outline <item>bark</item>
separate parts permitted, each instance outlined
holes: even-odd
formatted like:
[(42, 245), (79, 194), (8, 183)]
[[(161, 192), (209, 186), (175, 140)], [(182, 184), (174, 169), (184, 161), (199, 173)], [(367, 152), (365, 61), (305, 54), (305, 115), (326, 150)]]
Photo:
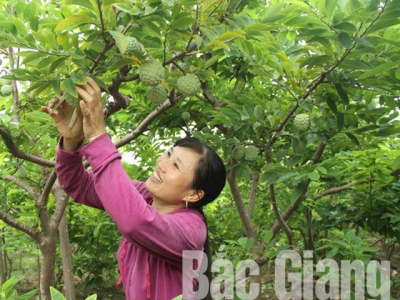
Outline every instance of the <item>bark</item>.
[(61, 249), (62, 263), (63, 274), (64, 284), (64, 294), (67, 300), (75, 300), (75, 288), (73, 275), (72, 252), (71, 246), (69, 242), (69, 238), (67, 217), (64, 211), (64, 214), (61, 220), (59, 227), (60, 245)]
[(40, 251), (42, 260), (40, 270), (40, 278), (39, 289), (41, 297), (41, 300), (51, 300), (50, 287), (55, 285), (54, 273), (56, 258), (57, 236), (57, 231), (53, 230), (52, 232), (47, 234), (43, 241), (39, 246)]

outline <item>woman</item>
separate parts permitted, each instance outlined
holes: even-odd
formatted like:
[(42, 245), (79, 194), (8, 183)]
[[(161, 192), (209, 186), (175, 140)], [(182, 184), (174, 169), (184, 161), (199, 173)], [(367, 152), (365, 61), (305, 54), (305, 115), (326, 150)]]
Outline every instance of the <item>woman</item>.
[[(146, 182), (132, 181), (125, 172), (120, 161), (121, 156), (106, 133), (100, 89), (93, 79), (87, 77), (87, 85), (76, 87), (81, 98), (77, 121), (72, 129), (67, 129), (73, 110), (66, 102), (52, 112), (59, 99), (55, 98), (42, 110), (52, 116), (61, 136), (56, 158), (56, 171), (61, 187), (77, 202), (106, 211), (116, 224), (122, 236), (118, 252), (118, 260), (120, 275), (117, 286), (122, 282), (127, 300), (160, 299), (171, 299), (183, 293), (185, 299), (195, 299), (194, 287), (182, 286), (182, 278), (190, 276), (182, 265), (182, 250), (208, 251), (207, 229), (202, 207), (213, 200), (219, 195), (225, 184), (225, 168), (217, 154), (202, 142), (194, 138), (185, 138), (177, 141), (174, 146), (158, 159), (154, 170)], [(86, 170), (81, 162), (84, 156), (89, 163), (93, 171)], [(87, 144), (83, 145), (85, 139)]]

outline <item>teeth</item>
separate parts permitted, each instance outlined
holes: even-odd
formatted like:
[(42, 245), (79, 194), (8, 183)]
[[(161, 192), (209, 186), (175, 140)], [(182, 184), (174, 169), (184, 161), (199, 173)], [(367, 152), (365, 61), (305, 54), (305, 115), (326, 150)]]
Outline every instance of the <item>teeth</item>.
[(158, 174), (157, 174), (154, 170), (153, 175), (158, 182), (161, 183), (162, 181)]

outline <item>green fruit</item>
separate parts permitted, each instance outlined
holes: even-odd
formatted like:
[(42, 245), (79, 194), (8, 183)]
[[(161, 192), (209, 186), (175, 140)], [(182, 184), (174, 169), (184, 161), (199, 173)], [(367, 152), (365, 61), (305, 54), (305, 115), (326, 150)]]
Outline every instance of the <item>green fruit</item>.
[(139, 74), (140, 78), (145, 85), (154, 86), (156, 86), (162, 82), (165, 78), (165, 72), (164, 68), (161, 63), (157, 60), (149, 60), (142, 64), (139, 69)]
[(8, 96), (12, 94), (12, 86), (10, 85), (3, 85), (1, 88), (1, 94), (4, 96)]
[(245, 159), (249, 161), (256, 161), (258, 158), (258, 151), (257, 147), (251, 145), (244, 148), (246, 149), (244, 151), (245, 155)]
[(236, 160), (240, 160), (244, 158), (245, 154), (245, 147), (242, 145), (238, 145), (240, 146), (236, 146), (231, 152), (232, 158), (234, 158)]
[(188, 112), (187, 111), (183, 112), (181, 116), (183, 120), (189, 120), (191, 116), (192, 115)]
[(151, 102), (157, 105), (159, 105), (164, 102), (167, 98), (168, 95), (167, 90), (163, 85), (159, 84), (158, 85), (153, 87), (153, 86), (148, 87), (146, 91), (146, 96), (149, 100)]
[(24, 166), (23, 168), (22, 164), (18, 169), (16, 173), (17, 176), (21, 178), (26, 178), (28, 174), (28, 172)]
[(65, 96), (65, 101), (72, 107), (77, 108), (79, 105), (79, 103), (81, 99), (80, 97), (75, 97), (68, 93), (66, 93)]
[(126, 37), (127, 43), (127, 47), (124, 54), (128, 56), (132, 56), (133, 55), (141, 50), (139, 43), (136, 38), (127, 36), (129, 37)]
[(186, 75), (179, 78), (178, 77), (177, 83), (177, 87), (180, 92), (184, 95), (188, 96), (192, 96), (196, 94), (196, 92), (200, 89), (201, 85), (200, 81), (197, 75), (193, 74), (194, 73), (190, 73)]
[(0, 79), (0, 86), (9, 85), (11, 85), (11, 81), (7, 79), (1, 78)]
[(294, 124), (295, 128), (296, 128), (301, 131), (304, 131), (308, 129), (310, 125), (310, 119), (309, 115), (305, 114), (298, 114), (294, 119)]

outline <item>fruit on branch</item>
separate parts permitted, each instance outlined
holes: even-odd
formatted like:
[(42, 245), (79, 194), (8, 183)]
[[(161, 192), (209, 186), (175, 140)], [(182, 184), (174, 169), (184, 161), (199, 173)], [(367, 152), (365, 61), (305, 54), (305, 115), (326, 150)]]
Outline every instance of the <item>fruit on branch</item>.
[(0, 78), (0, 86), (9, 85), (11, 85), (11, 81), (7, 79), (4, 78)]
[(243, 145), (239, 145), (234, 148), (233, 148), (231, 152), (232, 158), (236, 160), (240, 160), (244, 158), (245, 154), (245, 147)]
[(146, 91), (146, 96), (148, 99), (148, 100), (154, 104), (159, 105), (164, 102), (167, 98), (168, 95), (167, 90), (162, 84), (157, 84), (159, 85), (148, 87)]
[(10, 85), (3, 85), (1, 88), (1, 94), (4, 96), (8, 96), (12, 94), (12, 86)]
[(165, 72), (164, 68), (160, 62), (157, 60), (153, 59), (145, 62), (140, 66), (139, 70), (139, 74), (140, 78), (143, 83), (143, 84), (151, 86), (156, 86), (162, 82), (165, 78)]
[(185, 111), (186, 112), (183, 112), (181, 116), (184, 121), (185, 119), (185, 121), (190, 119), (191, 115), (189, 112)]
[(28, 172), (26, 168), (21, 165), (18, 169), (16, 173), (16, 175), (20, 178), (26, 178), (28, 174)]
[(294, 124), (295, 128), (301, 131), (304, 131), (308, 129), (310, 125), (310, 118), (308, 114), (306, 114), (302, 113), (295, 116), (294, 120)]
[(128, 36), (127, 38), (126, 36), (127, 43), (127, 47), (124, 54), (127, 56), (131, 56), (140, 51), (141, 49), (139, 43), (136, 38)]
[(183, 76), (177, 79), (177, 87), (180, 92), (184, 95), (187, 96), (191, 96), (195, 95), (198, 90), (200, 89), (201, 85), (200, 81), (197, 75), (193, 74), (194, 73), (190, 73), (188, 74)]
[(258, 151), (257, 147), (253, 146), (254, 145), (250, 145), (246, 147), (245, 148), (244, 152), (245, 156), (245, 159), (249, 161), (256, 161), (258, 158)]

